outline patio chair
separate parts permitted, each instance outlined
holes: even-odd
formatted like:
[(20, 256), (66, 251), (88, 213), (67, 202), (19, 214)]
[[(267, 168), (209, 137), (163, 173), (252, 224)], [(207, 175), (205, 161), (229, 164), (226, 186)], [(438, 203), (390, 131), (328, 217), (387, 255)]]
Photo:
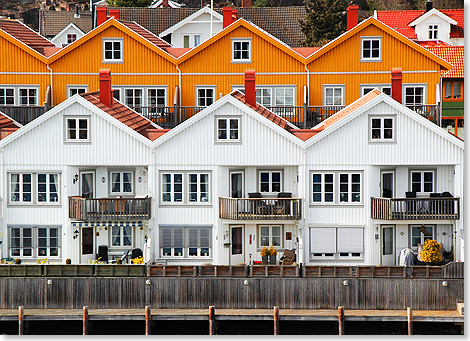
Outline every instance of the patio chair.
[(285, 249), (283, 253), (283, 256), (279, 259), (282, 261), (281, 265), (292, 265), (296, 260), (296, 255), (294, 251), (287, 249)]
[[(129, 250), (125, 250), (123, 254), (119, 259), (121, 259), (121, 263), (122, 262), (125, 260), (129, 253)], [(108, 264), (116, 264), (117, 259), (112, 259), (114, 260), (109, 260)]]

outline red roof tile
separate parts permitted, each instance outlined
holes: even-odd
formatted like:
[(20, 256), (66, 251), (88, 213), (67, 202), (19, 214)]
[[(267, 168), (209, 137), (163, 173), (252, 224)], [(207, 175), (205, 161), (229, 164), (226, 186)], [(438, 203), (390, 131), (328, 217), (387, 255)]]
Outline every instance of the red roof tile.
[(20, 22), (16, 20), (0, 19), (0, 29), (42, 54), (44, 54), (44, 48), (51, 48), (55, 47), (55, 45), (25, 25)]
[(180, 57), (182, 55), (192, 49), (190, 48), (164, 48), (165, 51), (176, 58)]
[(317, 134), (325, 128), (321, 127), (320, 129), (292, 129), (291, 132), (293, 134), (299, 138), (304, 141), (306, 141)]
[[(411, 39), (418, 39), (413, 28), (408, 25), (426, 12), (423, 10), (405, 10), (403, 11), (377, 11), (377, 19), (402, 34)], [(457, 22), (457, 25), (452, 25), (450, 36), (452, 38), (464, 38), (464, 9), (443, 9), (439, 11)]]
[(123, 24), (133, 31), (149, 41), (155, 45), (161, 48), (168, 48), (172, 46), (151, 32), (134, 22), (129, 21), (119, 20), (119, 22)]
[(0, 113), (0, 140), (3, 139), (12, 133), (18, 130), (22, 125), (11, 118), (7, 115), (6, 115), (1, 112)]
[(305, 57), (307, 57), (311, 55), (313, 53), (322, 48), (320, 47), (296, 47), (291, 49), (293, 50)]
[(453, 68), (446, 74), (446, 70), (441, 70), (441, 75), (445, 74), (444, 78), (464, 78), (464, 46), (450, 46), (440, 45), (438, 46), (426, 46), (426, 49), (443, 59), (452, 64)]
[(117, 119), (142, 135), (153, 141), (168, 131), (167, 129), (159, 129), (148, 119), (137, 113), (116, 100), (113, 100), (113, 104), (110, 108), (99, 101), (99, 91), (91, 92), (80, 95), (88, 101), (105, 112)]

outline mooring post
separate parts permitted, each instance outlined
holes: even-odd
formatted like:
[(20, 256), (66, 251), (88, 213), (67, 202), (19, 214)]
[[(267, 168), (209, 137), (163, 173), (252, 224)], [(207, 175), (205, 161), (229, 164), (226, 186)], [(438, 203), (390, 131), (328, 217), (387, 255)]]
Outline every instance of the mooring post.
[(145, 324), (146, 322), (145, 329), (145, 335), (151, 335), (151, 308), (150, 306), (146, 306), (145, 309)]
[(18, 335), (24, 335), (24, 308), (23, 306), (19, 306), (19, 317), (18, 315), (19, 323), (19, 331)]
[(215, 307), (213, 306), (209, 306), (209, 335), (214, 335), (216, 334), (215, 321)]
[(412, 309), (413, 308), (409, 307), (407, 309), (407, 313), (408, 331), (408, 335), (413, 335), (413, 314)]
[(274, 308), (274, 335), (280, 335), (279, 324), (279, 308), (280, 307), (276, 306)]
[(344, 335), (344, 306), (339, 306), (338, 309), (338, 319), (339, 331), (339, 335)]
[(88, 312), (88, 306), (83, 306), (83, 335), (88, 335), (88, 325), (89, 321)]

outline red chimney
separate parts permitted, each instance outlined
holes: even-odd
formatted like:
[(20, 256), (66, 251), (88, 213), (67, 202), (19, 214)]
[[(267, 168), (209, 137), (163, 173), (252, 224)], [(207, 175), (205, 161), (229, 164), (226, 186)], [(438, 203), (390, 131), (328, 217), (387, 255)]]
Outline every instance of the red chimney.
[(107, 19), (107, 8), (105, 7), (97, 7), (96, 10), (96, 26), (98, 26), (105, 22)]
[(358, 24), (358, 14), (359, 6), (357, 5), (350, 5), (347, 9), (347, 32)]
[(232, 23), (236, 21), (237, 19), (237, 11), (236, 9), (232, 9), (232, 16), (231, 14)]
[(119, 20), (119, 9), (111, 9), (109, 10), (110, 14), (110, 17), (114, 17), (117, 20)]
[(391, 97), (395, 100), (400, 103), (402, 103), (402, 80), (403, 78), (401, 69), (392, 69), (391, 72)]
[(163, 0), (162, 3), (161, 7), (162, 6), (163, 7), (170, 7), (168, 0)]
[(228, 26), (232, 23), (232, 8), (230, 7), (223, 7), (223, 28), (227, 27)]
[(256, 100), (255, 79), (255, 70), (245, 70), (245, 102), (253, 106), (257, 106)]
[(242, 0), (242, 7), (246, 7), (251, 8), (252, 6), (252, 0)]
[(113, 96), (111, 88), (111, 74), (109, 69), (101, 69), (99, 72), (99, 94), (100, 102), (109, 107), (113, 106)]

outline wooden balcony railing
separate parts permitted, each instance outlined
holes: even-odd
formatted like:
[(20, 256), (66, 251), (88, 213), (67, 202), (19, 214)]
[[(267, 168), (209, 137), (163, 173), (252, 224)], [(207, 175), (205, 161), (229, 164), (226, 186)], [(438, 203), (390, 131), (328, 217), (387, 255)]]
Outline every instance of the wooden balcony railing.
[(238, 220), (301, 220), (302, 198), (297, 198), (235, 198), (219, 197), (219, 217), (223, 219)]
[(445, 197), (433, 198), (377, 198), (371, 197), (371, 218), (381, 220), (460, 220), (460, 198)]
[(151, 212), (150, 208), (151, 204), (151, 198), (133, 198), (129, 199), (125, 198), (102, 198), (98, 199), (94, 198), (91, 199), (79, 197), (69, 197), (69, 218), (86, 221), (99, 220), (127, 221), (132, 220), (149, 220), (151, 217)]

